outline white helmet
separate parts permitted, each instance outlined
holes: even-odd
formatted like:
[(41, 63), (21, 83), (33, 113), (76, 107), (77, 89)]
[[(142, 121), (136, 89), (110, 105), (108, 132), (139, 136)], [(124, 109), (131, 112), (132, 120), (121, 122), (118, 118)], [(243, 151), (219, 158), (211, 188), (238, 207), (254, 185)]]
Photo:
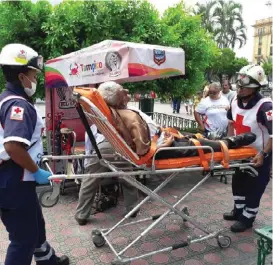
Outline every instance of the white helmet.
[(253, 88), (258, 88), (266, 86), (268, 83), (266, 76), (264, 72), (264, 69), (259, 65), (251, 64), (253, 65), (248, 65), (243, 67), (237, 74), (238, 74), (236, 83), (240, 86), (242, 87)]
[(29, 68), (41, 71), (43, 70), (43, 57), (38, 55), (38, 53), (31, 48), (25, 45), (21, 44), (8, 44), (2, 48), (2, 50), (0, 54), (0, 64), (1, 66), (5, 65), (12, 66), (25, 66)]

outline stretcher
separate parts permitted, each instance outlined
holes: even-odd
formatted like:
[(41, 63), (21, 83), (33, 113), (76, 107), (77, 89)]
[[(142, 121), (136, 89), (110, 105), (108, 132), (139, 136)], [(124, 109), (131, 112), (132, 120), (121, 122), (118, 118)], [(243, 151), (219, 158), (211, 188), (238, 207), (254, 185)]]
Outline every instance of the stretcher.
[[(191, 193), (212, 176), (211, 172), (216, 169), (220, 170), (234, 168), (250, 171), (254, 177), (257, 173), (253, 167), (251, 162), (241, 162), (242, 158), (245, 161), (256, 155), (257, 151), (249, 147), (245, 147), (232, 150), (228, 150), (224, 143), (222, 143), (222, 152), (214, 152), (212, 148), (208, 146), (200, 146), (198, 139), (193, 140), (196, 146), (188, 147), (177, 147), (161, 148), (156, 151), (155, 141), (152, 142), (150, 151), (142, 157), (139, 156), (129, 147), (116, 130), (111, 118), (111, 112), (110, 110), (96, 89), (75, 88), (74, 95), (77, 102), (76, 107), (92, 143), (96, 151), (99, 162), (104, 166), (109, 168), (111, 172), (91, 174), (77, 174), (68, 176), (64, 174), (56, 175), (53, 174), (50, 178), (51, 180), (73, 178), (84, 178), (88, 177), (97, 178), (112, 177), (116, 176), (123, 179), (144, 193), (147, 197), (139, 203), (121, 220), (111, 228), (92, 231), (92, 240), (96, 247), (103, 247), (106, 242), (115, 255), (115, 259), (111, 264), (121, 264), (159, 253), (189, 246), (190, 244), (214, 238), (217, 240), (219, 247), (226, 248), (230, 246), (231, 240), (222, 230), (212, 231), (190, 217), (188, 207), (178, 207)], [(153, 228), (160, 222), (172, 214), (176, 214), (206, 234), (197, 238), (188, 237), (187, 240), (174, 245), (133, 257), (128, 257), (124, 256), (125, 252), (134, 245), (141, 239)], [(157, 193), (172, 180), (177, 176), (184, 177), (179, 173), (186, 172), (199, 172), (207, 172), (202, 179), (188, 192), (172, 205)], [(122, 170), (112, 163), (107, 160), (107, 156), (102, 157), (90, 129), (88, 121), (97, 126), (98, 130), (102, 133), (112, 146), (118, 156), (127, 161), (134, 166), (135, 170), (129, 172)], [(115, 230), (122, 227), (149, 221), (153, 222), (131, 242), (121, 250), (117, 251), (109, 239), (111, 233)], [(162, 214), (128, 223), (125, 223), (131, 215), (151, 198), (161, 203), (169, 209)], [(190, 149), (198, 149), (199, 156), (170, 159), (155, 160), (156, 154), (162, 150), (171, 149)], [(152, 190), (136, 180), (135, 176), (145, 174), (153, 176), (154, 175), (165, 173), (170, 174), (156, 189)], [(73, 156), (45, 156), (43, 160), (49, 168), (48, 160), (61, 159), (83, 159), (83, 155), (77, 155)], [(210, 149), (209, 153), (205, 154), (203, 149)]]

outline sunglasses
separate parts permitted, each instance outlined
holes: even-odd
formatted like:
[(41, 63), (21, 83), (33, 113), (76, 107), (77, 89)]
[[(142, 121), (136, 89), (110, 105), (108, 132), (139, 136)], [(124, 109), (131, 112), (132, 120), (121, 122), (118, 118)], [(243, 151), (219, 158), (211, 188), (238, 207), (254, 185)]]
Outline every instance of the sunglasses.
[(248, 75), (242, 74), (238, 74), (236, 82), (240, 87), (244, 87), (252, 84), (256, 84), (259, 88), (260, 87), (260, 83), (256, 80), (250, 76)]

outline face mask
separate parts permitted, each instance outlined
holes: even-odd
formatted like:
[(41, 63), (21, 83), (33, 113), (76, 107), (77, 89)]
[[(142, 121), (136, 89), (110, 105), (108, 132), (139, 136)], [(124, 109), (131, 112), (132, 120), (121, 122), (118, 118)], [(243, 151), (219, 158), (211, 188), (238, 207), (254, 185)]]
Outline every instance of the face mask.
[(25, 93), (30, 97), (34, 95), (36, 91), (37, 86), (38, 85), (30, 80), (29, 79), (26, 75), (25, 77), (31, 82), (31, 88), (25, 87), (24, 88)]

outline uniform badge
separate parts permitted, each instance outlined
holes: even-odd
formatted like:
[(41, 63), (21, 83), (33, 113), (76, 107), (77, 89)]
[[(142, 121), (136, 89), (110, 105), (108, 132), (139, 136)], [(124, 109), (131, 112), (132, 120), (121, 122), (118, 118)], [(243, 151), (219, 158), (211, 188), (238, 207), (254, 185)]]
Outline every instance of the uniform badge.
[(11, 112), (10, 118), (11, 120), (15, 120), (22, 121), (23, 119), (24, 112), (24, 108), (22, 108), (17, 106), (13, 106)]
[(273, 114), (271, 109), (270, 111), (264, 112), (266, 113), (266, 117), (268, 121), (272, 121), (272, 116)]

